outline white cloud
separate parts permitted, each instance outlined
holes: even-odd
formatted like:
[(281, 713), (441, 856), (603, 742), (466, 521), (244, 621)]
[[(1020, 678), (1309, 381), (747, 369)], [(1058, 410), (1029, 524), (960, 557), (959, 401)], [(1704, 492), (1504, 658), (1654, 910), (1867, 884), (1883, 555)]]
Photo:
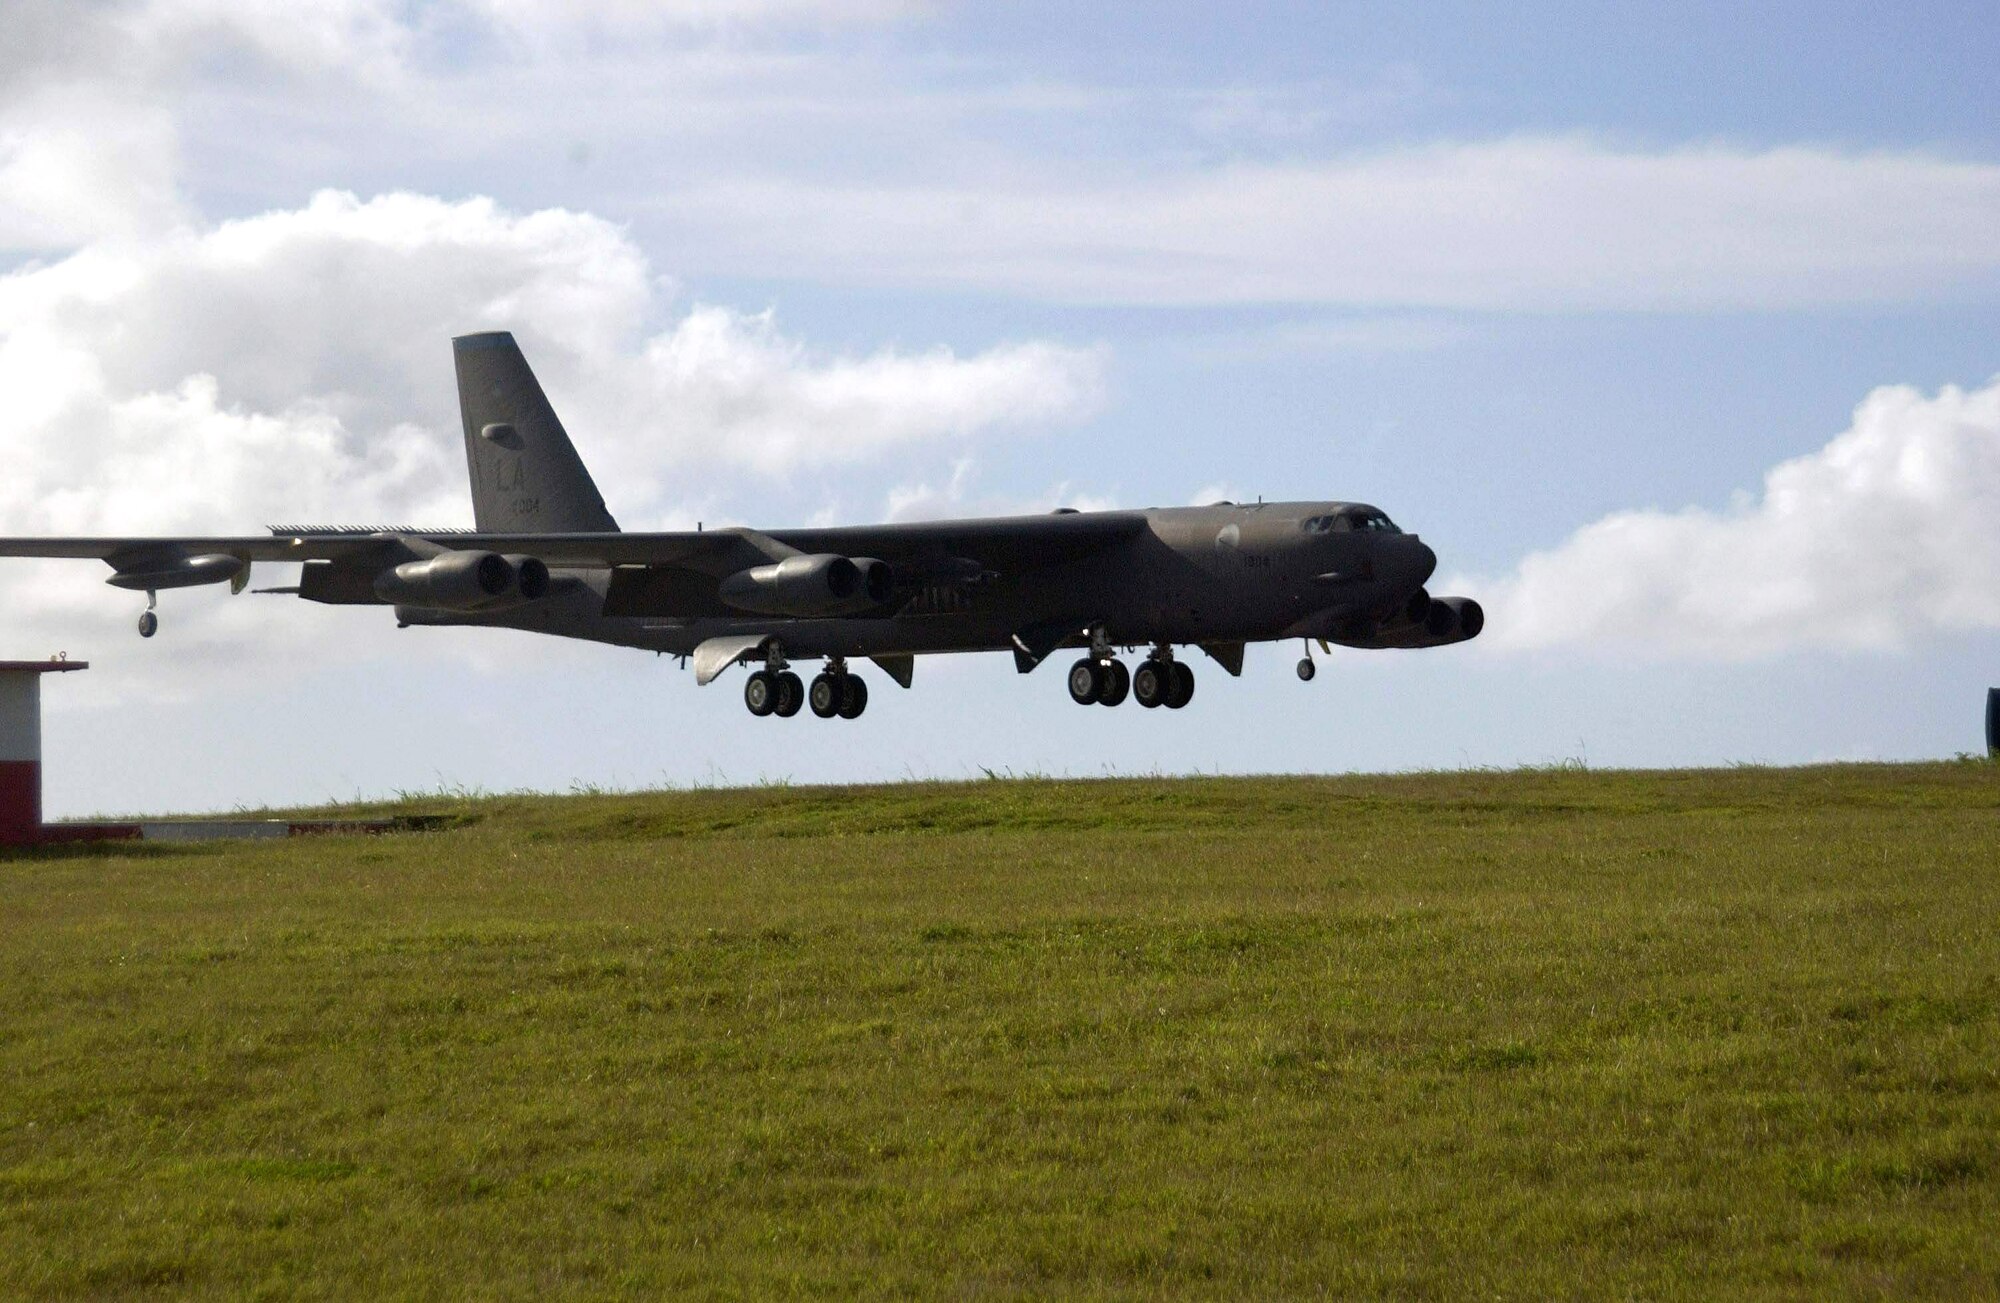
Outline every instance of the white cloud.
[(374, 189), (441, 174), (469, 190), (503, 177), (514, 203), (577, 203), (637, 219), (686, 272), (968, 290), (1060, 301), (1199, 305), (1265, 302), (1458, 310), (1761, 308), (1991, 297), (2000, 286), (2000, 165), (1914, 151), (1857, 152), (1824, 145), (1635, 147), (1583, 136), (1532, 135), (1335, 150), (1326, 129), (1435, 97), (1413, 71), (1394, 68), (1356, 85), (1129, 88), (1023, 80), (1014, 65), (818, 39), (823, 29), (910, 19), (931, 7), (899, 0), (682, 0), (574, 6), (523, 0), (343, 0), (302, 8), (276, 0), (139, 0), (62, 23), (71, 7), (24, 0), (26, 46), (0, 56), (0, 247), (47, 250), (185, 219), (172, 189), (179, 157), (197, 162), (188, 190), (282, 201), (358, 171)]
[(1237, 165), (1155, 174), (1027, 170), (996, 184), (988, 178), (873, 184), (730, 178), (680, 190), (657, 204), (672, 237), (707, 251), (708, 265), (747, 272), (998, 291), (1067, 300), (1151, 303), (1313, 302), (1479, 309), (1766, 307), (1990, 294), (2000, 282), (2000, 165), (1891, 153), (1855, 154), (1810, 146), (1753, 151), (1714, 146), (1661, 151), (1623, 150), (1581, 139), (1523, 137), (1277, 165)]
[[(647, 260), (616, 227), (590, 215), (555, 210), (516, 216), (480, 198), (457, 203), (403, 193), (366, 200), (328, 191), (301, 208), (150, 238), (121, 238), (0, 277), (0, 445), (9, 449), (9, 475), (0, 478), (0, 529), (12, 534), (256, 533), (266, 522), (452, 524), (468, 517), (448, 336), (486, 328), (514, 328), (614, 507), (628, 528), (685, 519), (689, 497), (675, 471), (706, 468), (698, 492), (714, 493), (717, 477), (761, 477), (871, 458), (887, 450), (1032, 431), (1082, 416), (1099, 400), (1101, 360), (1096, 352), (1031, 341), (962, 356), (945, 349), (826, 358), (780, 332), (773, 316), (696, 305), (659, 331), (650, 324), (667, 308)], [(51, 565), (0, 565), (0, 609), (8, 610), (9, 638), (79, 648), (126, 636), (132, 598), (97, 586), (105, 571), (89, 562)], [(176, 598), (204, 625), (162, 642), (158, 657), (199, 683), (224, 628), (243, 635), (231, 663), (278, 665), (304, 651), (303, 633), (271, 635), (268, 605)], [(359, 637), (344, 650), (374, 655), (379, 644)], [(320, 629), (316, 614), (293, 627)]]
[(559, 0), (462, 0), (462, 7), (513, 31), (540, 35), (590, 33), (654, 34), (664, 30), (788, 26), (826, 27), (890, 22), (930, 14), (937, 6), (929, 0), (601, 0), (586, 6)]
[(943, 348), (916, 355), (889, 352), (816, 364), (804, 346), (777, 333), (772, 312), (749, 315), (719, 307), (696, 307), (673, 328), (649, 341), (639, 375), (645, 386), (634, 407), (648, 412), (685, 447), (699, 447), (719, 457), (774, 471), (804, 470), (939, 436), (967, 437), (981, 431), (1032, 429), (1094, 412), (1102, 399), (1101, 354), (1042, 342), (1003, 345), (964, 360)]
[(1781, 464), (1767, 473), (1760, 498), (1746, 498), (1729, 510), (1630, 511), (1595, 521), (1555, 549), (1528, 556), (1510, 578), (1472, 588), (1489, 607), (1485, 644), (1504, 650), (1575, 647), (1621, 655), (1733, 660), (1806, 649), (1895, 650), (1936, 632), (2000, 627), (2000, 385), (1967, 392), (1949, 387), (1930, 398), (1909, 387), (1877, 388), (1857, 407), (1852, 427), (1817, 452)]

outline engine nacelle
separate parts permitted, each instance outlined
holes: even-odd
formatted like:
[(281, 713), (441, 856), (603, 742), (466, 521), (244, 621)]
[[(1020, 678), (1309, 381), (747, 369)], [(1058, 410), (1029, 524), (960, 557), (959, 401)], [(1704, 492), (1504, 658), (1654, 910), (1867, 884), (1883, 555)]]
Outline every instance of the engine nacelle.
[(1451, 641), (1466, 641), (1477, 637), (1483, 629), (1484, 620), (1483, 609), (1476, 600), (1465, 597), (1447, 597), (1437, 600), (1437, 604), (1450, 607), (1455, 617), (1455, 636)]
[(1334, 639), (1344, 645), (1363, 648), (1431, 648), (1468, 641), (1478, 636), (1484, 625), (1483, 609), (1476, 600), (1464, 597), (1431, 598), (1421, 590), (1392, 617), (1369, 630), (1359, 630), (1348, 636), (1335, 634)]
[(880, 606), (890, 599), (894, 580), (888, 564), (872, 558), (850, 558), (832, 553), (790, 557), (778, 562), (741, 571), (724, 579), (717, 590), (721, 601), (735, 608), (755, 613), (797, 617), (813, 617), (849, 614)]
[(549, 569), (545, 562), (536, 557), (524, 555), (508, 555), (503, 558), (515, 571), (517, 593), (523, 602), (532, 602), (546, 596), (550, 588), (551, 578)]
[[(375, 578), (373, 592), (384, 601), (402, 606), (455, 611), (474, 611), (519, 604), (532, 599), (524, 590), (528, 586), (536, 586), (539, 594), (547, 591), (548, 577), (546, 566), (534, 557), (508, 558), (489, 551), (453, 550), (428, 559), (403, 563)], [(531, 570), (524, 586), (522, 570), (524, 566)]]

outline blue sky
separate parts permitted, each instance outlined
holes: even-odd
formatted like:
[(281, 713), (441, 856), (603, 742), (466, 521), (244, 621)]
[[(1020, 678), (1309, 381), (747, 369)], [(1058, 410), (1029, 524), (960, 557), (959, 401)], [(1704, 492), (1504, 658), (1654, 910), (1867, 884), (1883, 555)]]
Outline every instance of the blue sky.
[(342, 0), (305, 22), (283, 6), (171, 0), (85, 8), (28, 2), (0, 75), (0, 370), (14, 399), (1, 436), (23, 450), (3, 532), (251, 529), (276, 518), (464, 517), (446, 335), (496, 326), (517, 331), (628, 527), (1184, 503), (1207, 493), (1368, 499), (1423, 535), (1492, 613), (1494, 637), (1440, 653), (1338, 654), (1310, 687), (1291, 677), (1295, 647), (1257, 651), (1239, 682), (1210, 666), (1189, 712), (1077, 711), (1053, 677), (1017, 678), (1003, 657), (941, 659), (847, 727), (749, 720), (729, 679), (707, 690), (653, 657), (500, 633), (386, 630), (387, 616), (199, 592), (170, 596), (160, 639), (131, 636), (132, 605), (87, 564), (0, 574), (19, 656), (64, 648), (97, 668), (49, 689), (49, 804), (54, 813), (225, 807), (451, 785), (507, 788), (1063, 772), (1308, 771), (1534, 763), (1671, 764), (1945, 755), (1976, 748), (1984, 686), (2000, 679), (2000, 569), (1989, 511), (2000, 497), (2000, 103), (1992, 13), (1975, 6), (922, 5), (856, 0), (554, 7), (513, 0)]

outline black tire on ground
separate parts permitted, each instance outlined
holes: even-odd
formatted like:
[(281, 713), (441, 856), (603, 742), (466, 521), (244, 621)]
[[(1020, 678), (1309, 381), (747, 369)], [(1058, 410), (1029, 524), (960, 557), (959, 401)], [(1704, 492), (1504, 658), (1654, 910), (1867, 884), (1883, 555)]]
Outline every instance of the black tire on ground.
[(797, 714), (804, 702), (804, 687), (798, 676), (789, 670), (776, 675), (777, 697), (774, 712), (777, 716), (787, 718)]
[(839, 676), (823, 672), (810, 681), (809, 704), (814, 715), (823, 719), (833, 718), (838, 714), (842, 696)]
[(773, 713), (776, 705), (777, 689), (774, 676), (767, 671), (760, 670), (752, 673), (746, 681), (744, 691), (745, 705), (753, 716), (766, 717)]
[(1187, 705), (1194, 695), (1195, 685), (1195, 677), (1190, 667), (1183, 662), (1175, 661), (1172, 668), (1173, 693), (1166, 703), (1172, 709), (1179, 709)]
[(1097, 699), (1100, 705), (1114, 707), (1122, 703), (1130, 693), (1131, 675), (1124, 663), (1114, 659), (1103, 664), (1103, 682)]
[(1163, 663), (1149, 659), (1141, 664), (1132, 676), (1132, 690), (1134, 697), (1142, 707), (1149, 709), (1157, 708), (1163, 704), (1170, 692), (1172, 676)]
[(857, 718), (865, 711), (868, 700), (868, 690), (865, 681), (853, 674), (843, 676), (841, 697), (841, 701), (838, 712), (840, 717), (851, 720)]
[(1087, 657), (1076, 662), (1069, 672), (1067, 682), (1069, 692), (1076, 704), (1091, 704), (1096, 701), (1103, 687), (1103, 673), (1097, 662)]

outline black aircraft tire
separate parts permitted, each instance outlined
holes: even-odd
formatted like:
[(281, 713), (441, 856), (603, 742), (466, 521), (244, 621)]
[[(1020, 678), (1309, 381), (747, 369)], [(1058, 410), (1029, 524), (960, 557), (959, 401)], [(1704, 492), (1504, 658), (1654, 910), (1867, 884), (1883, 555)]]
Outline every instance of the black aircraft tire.
[(151, 638), (158, 630), (158, 617), (153, 611), (146, 611), (140, 615), (137, 625), (139, 634), (143, 638)]
[(777, 703), (777, 688), (774, 677), (767, 671), (760, 670), (752, 673), (746, 681), (744, 692), (745, 705), (752, 715), (761, 718), (772, 714)]
[(1298, 678), (1305, 683), (1313, 680), (1316, 674), (1316, 665), (1310, 658), (1302, 658), (1297, 664), (1296, 670)]
[(1109, 707), (1114, 707), (1122, 703), (1129, 694), (1131, 683), (1131, 674), (1123, 663), (1114, 659), (1103, 665), (1103, 683), (1097, 698), (1099, 704)]
[(821, 673), (812, 680), (809, 693), (809, 705), (814, 715), (823, 719), (834, 718), (839, 712), (842, 694), (839, 678), (831, 673)]
[(1171, 676), (1158, 661), (1147, 660), (1132, 674), (1132, 691), (1137, 702), (1144, 708), (1153, 709), (1163, 705), (1170, 689)]
[(1103, 673), (1096, 661), (1084, 658), (1075, 663), (1069, 672), (1067, 682), (1069, 692), (1073, 700), (1080, 705), (1088, 705), (1097, 701), (1103, 688)]
[(776, 676), (777, 694), (773, 713), (782, 718), (788, 718), (797, 714), (804, 702), (804, 687), (798, 676), (790, 671), (785, 671)]
[(1184, 662), (1177, 661), (1172, 664), (1172, 694), (1165, 703), (1171, 708), (1177, 710), (1184, 707), (1191, 701), (1195, 688), (1195, 680), (1193, 672)]
[(841, 700), (838, 712), (841, 718), (851, 720), (857, 718), (865, 711), (868, 700), (868, 691), (866, 682), (857, 676), (849, 675), (844, 677), (842, 684)]

